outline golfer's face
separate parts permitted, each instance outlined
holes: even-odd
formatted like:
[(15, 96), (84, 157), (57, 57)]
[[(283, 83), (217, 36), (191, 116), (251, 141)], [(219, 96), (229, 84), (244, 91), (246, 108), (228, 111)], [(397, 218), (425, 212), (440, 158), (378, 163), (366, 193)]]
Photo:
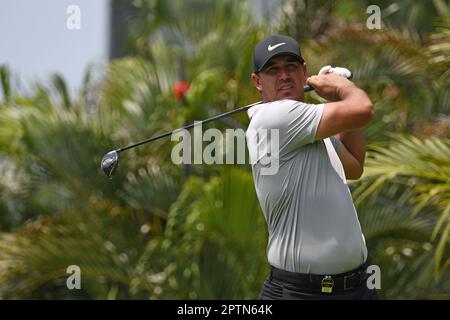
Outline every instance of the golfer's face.
[(300, 101), (304, 101), (304, 94), (303, 87), (306, 75), (306, 65), (299, 62), (298, 60), (291, 56), (278, 56), (280, 57), (275, 57), (267, 62), (262, 71), (257, 74), (251, 75), (257, 89), (261, 92), (264, 101), (272, 101), (284, 99), (291, 99)]

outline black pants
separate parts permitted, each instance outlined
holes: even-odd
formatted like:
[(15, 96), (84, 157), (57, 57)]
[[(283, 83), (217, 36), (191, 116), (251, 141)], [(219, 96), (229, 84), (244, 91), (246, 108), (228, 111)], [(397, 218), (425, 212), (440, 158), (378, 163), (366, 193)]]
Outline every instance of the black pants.
[(310, 292), (293, 284), (276, 279), (272, 279), (270, 275), (265, 281), (259, 295), (259, 299), (264, 300), (378, 300), (378, 295), (375, 289), (369, 289), (365, 281), (356, 287), (350, 290), (341, 292), (331, 293)]

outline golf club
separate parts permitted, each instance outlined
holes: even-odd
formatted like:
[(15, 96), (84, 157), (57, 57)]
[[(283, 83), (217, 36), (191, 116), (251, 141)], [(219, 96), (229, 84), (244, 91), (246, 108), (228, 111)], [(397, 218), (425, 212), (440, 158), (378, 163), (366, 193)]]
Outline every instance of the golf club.
[[(202, 125), (222, 118), (228, 116), (245, 111), (254, 106), (263, 102), (261, 101), (255, 103), (230, 111), (212, 117), (205, 120), (190, 124), (186, 126), (159, 135), (148, 139), (143, 140), (134, 144), (129, 145), (125, 147), (114, 150), (109, 152), (104, 155), (101, 161), (101, 168), (103, 172), (107, 177), (111, 178), (115, 172), (118, 166), (118, 154), (129, 149), (137, 147), (143, 144), (151, 142), (171, 135), (182, 130), (189, 129), (197, 125)], [(315, 90), (308, 85), (304, 85), (304, 92), (309, 92)], [(352, 75), (348, 78), (351, 79)]]
[[(125, 147), (114, 150), (109, 152), (104, 155), (101, 161), (101, 168), (104, 173), (107, 177), (112, 177), (116, 170), (118, 165), (118, 154), (129, 149), (137, 147), (143, 144), (151, 142), (170, 135), (177, 132), (194, 127), (196, 125), (202, 125), (212, 121), (217, 120), (221, 118), (245, 111), (254, 106), (263, 102), (261, 101), (255, 103), (230, 111), (212, 117), (202, 121), (199, 121), (163, 134), (143, 140), (137, 143), (129, 145)], [(310, 92), (313, 89), (309, 89)]]

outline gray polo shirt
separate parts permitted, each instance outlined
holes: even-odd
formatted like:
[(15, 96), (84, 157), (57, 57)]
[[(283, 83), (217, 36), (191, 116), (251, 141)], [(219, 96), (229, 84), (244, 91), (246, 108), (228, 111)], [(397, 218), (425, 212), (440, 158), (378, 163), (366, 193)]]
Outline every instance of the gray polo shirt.
[[(269, 236), (267, 251), (267, 257), (270, 264), (278, 268), (294, 272), (318, 274), (337, 274), (352, 270), (366, 261), (367, 249), (350, 191), (347, 185), (342, 165), (333, 146), (338, 146), (337, 139), (332, 142), (329, 138), (315, 142), (315, 136), (324, 108), (323, 104), (316, 105), (290, 100), (280, 100), (274, 102), (257, 105), (247, 110), (251, 120), (246, 135), (256, 192), (267, 223)], [(266, 155), (278, 160), (278, 169), (276, 174), (264, 172), (270, 164), (263, 160)], [(278, 139), (279, 149), (271, 148), (274, 139)], [(260, 134), (274, 128), (279, 134)]]

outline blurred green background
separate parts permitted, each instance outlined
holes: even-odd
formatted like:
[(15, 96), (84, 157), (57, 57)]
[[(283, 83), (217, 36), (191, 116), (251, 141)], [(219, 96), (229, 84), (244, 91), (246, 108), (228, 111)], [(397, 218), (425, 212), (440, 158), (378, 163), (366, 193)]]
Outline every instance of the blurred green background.
[[(0, 106), (0, 299), (256, 299), (268, 270), (265, 253), (267, 241), (265, 222), (255, 194), (250, 165), (174, 165), (170, 158), (173, 143), (167, 138), (121, 154), (119, 169), (111, 181), (100, 172), (100, 160), (106, 152), (207, 117), (258, 101), (260, 97), (250, 82), (253, 46), (262, 38), (275, 33), (290, 35), (300, 42), (310, 74), (315, 74), (323, 65), (343, 66), (353, 71), (355, 82), (366, 91), (373, 101), (377, 116), (366, 129), (368, 148), (364, 177), (350, 184), (372, 263), (381, 267), (380, 297), (386, 299), (450, 299), (449, 247), (450, 235), (450, 1), (305, 1), (282, 0), (268, 12), (258, 15), (252, 9), (255, 2), (224, 0), (136, 0), (127, 2), (112, 0), (113, 12), (123, 19), (115, 28), (123, 41), (116, 43), (115, 56), (106, 67), (94, 66), (87, 69), (82, 87), (77, 94), (70, 93), (62, 76), (55, 74), (51, 81), (35, 83), (34, 90), (25, 94), (11, 85), (11, 71), (5, 64), (0, 68), (2, 99)], [(208, 128), (245, 128), (248, 124), (247, 115), (242, 114), (203, 127)], [(377, 4), (382, 10), (381, 29), (367, 29), (367, 6)], [(78, 265), (81, 270), (81, 290), (67, 290), (68, 265)], [(192, 84), (184, 98), (177, 98), (172, 87), (182, 79)], [(309, 102), (321, 102), (313, 92), (307, 98)]]

